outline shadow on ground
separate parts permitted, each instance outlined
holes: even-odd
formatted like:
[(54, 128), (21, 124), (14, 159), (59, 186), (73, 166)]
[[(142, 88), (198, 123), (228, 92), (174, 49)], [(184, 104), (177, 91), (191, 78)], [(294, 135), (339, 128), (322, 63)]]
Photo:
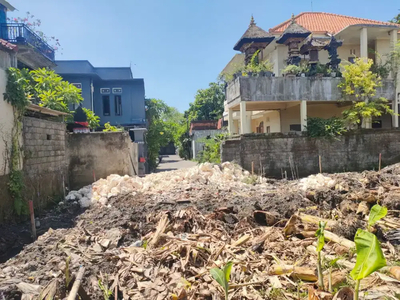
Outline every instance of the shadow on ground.
[[(29, 220), (27, 220), (22, 222), (10, 224), (0, 224), (0, 263), (4, 262), (18, 254), (22, 250), (24, 246), (33, 242), (31, 231), (31, 225)], [(46, 232), (50, 229), (70, 228), (75, 225), (75, 218), (85, 211), (80, 206), (73, 204), (66, 207), (57, 206), (45, 211), (41, 214), (37, 216), (38, 223), (37, 232), (38, 237)]]

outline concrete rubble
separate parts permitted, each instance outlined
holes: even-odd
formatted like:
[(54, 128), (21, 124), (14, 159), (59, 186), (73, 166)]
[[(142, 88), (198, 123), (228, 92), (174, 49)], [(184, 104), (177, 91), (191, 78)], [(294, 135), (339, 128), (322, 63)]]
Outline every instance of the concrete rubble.
[[(400, 258), (400, 165), (395, 165), (378, 172), (319, 174), (293, 181), (268, 179), (253, 175), (234, 164), (226, 163), (220, 165), (204, 164), (188, 169), (152, 174), (143, 178), (111, 175), (77, 191), (71, 191), (58, 209), (79, 205), (87, 210), (76, 218), (72, 228), (50, 229), (13, 258), (0, 265), (0, 294), (12, 299), (66, 299), (76, 278), (84, 267), (80, 294), (81, 299), (205, 299), (223, 299), (223, 292), (210, 273), (211, 268), (222, 267), (229, 261), (233, 262), (230, 284), (229, 299), (331, 299), (341, 287), (353, 287), (354, 283), (349, 274), (355, 263), (353, 236), (358, 228), (366, 228), (366, 219), (372, 206), (377, 202), (389, 208), (389, 214), (374, 227), (381, 244), (389, 266), (361, 281), (361, 293), (365, 299), (396, 299), (400, 294), (399, 262)], [(329, 237), (323, 250), (326, 291), (316, 289), (316, 243), (315, 232), (321, 219), (326, 221)], [(328, 277), (334, 292), (328, 293)]]

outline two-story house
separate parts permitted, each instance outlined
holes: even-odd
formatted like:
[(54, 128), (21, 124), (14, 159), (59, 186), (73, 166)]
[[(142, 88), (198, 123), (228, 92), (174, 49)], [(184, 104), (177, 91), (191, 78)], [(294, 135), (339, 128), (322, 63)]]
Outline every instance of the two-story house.
[[(6, 70), (11, 67), (26, 68), (33, 69), (45, 67), (51, 68), (55, 66), (55, 54), (54, 50), (44, 39), (39, 36), (28, 26), (24, 24), (8, 22), (7, 13), (16, 9), (10, 3), (5, 0), (0, 0), (0, 182), (1, 176), (9, 173), (9, 151), (11, 143), (12, 130), (14, 123), (13, 107), (3, 99), (7, 83)], [(38, 109), (38, 107), (32, 104), (27, 109)]]
[[(340, 61), (351, 61), (356, 57), (373, 59), (375, 63), (383, 64), (397, 42), (400, 27), (396, 24), (328, 13), (312, 12), (304, 12), (266, 31), (257, 26), (252, 17), (249, 27), (233, 48), (242, 54), (236, 54), (222, 72), (233, 72), (235, 65), (246, 64), (257, 51), (259, 60), (269, 60), (273, 67), (273, 74), (261, 76), (237, 76), (227, 84), (224, 119), (228, 120), (229, 130), (231, 134), (258, 132), (262, 133), (300, 131), (306, 130), (308, 116), (326, 118), (338, 116), (351, 105), (350, 101), (345, 102), (338, 85), (342, 79), (336, 77), (334, 71), (330, 77), (309, 76), (283, 77), (282, 70), (288, 65), (308, 64), (312, 69), (321, 64), (327, 64), (334, 70), (339, 68)], [(398, 114), (398, 104), (400, 93), (400, 84), (397, 84), (397, 92), (394, 79), (390, 77), (382, 80), (383, 85), (376, 92), (390, 101), (394, 112)], [(377, 127), (387, 128), (398, 127), (399, 117), (387, 115), (362, 125), (366, 128)]]
[(131, 137), (136, 141), (143, 141), (143, 135), (146, 126), (145, 113), (145, 96), (144, 79), (133, 78), (131, 67), (112, 67), (108, 68), (100, 67), (94, 67), (89, 61), (83, 60), (61, 60), (56, 62), (55, 71), (69, 82), (82, 90), (82, 95), (84, 99), (82, 106), (93, 110), (95, 114), (99, 116), (101, 125), (103, 125), (108, 122), (114, 126), (121, 126), (130, 131)]

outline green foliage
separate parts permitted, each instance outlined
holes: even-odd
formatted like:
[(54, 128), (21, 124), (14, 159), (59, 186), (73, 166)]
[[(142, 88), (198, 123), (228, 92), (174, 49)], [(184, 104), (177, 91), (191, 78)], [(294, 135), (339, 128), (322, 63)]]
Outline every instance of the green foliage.
[(383, 253), (378, 240), (375, 235), (362, 229), (358, 229), (354, 239), (356, 246), (357, 257), (355, 266), (350, 274), (353, 279), (356, 280), (355, 299), (358, 300), (358, 296), (360, 283), (360, 280), (365, 278), (374, 272), (385, 266), (386, 266), (386, 260)]
[(257, 50), (253, 55), (248, 65), (245, 66), (242, 72), (243, 75), (246, 75), (251, 72), (255, 75), (259, 74), (262, 72), (272, 72), (273, 68), (273, 65), (267, 60), (259, 61), (259, 57), (258, 57), (260, 50)]
[(184, 117), (190, 121), (188, 122), (199, 120), (217, 120), (221, 118), (224, 110), (225, 92), (224, 85), (222, 84), (211, 82), (208, 89), (199, 89), (196, 94), (194, 103), (190, 103), (189, 109), (185, 112)]
[(204, 142), (204, 150), (199, 153), (198, 161), (201, 163), (207, 162), (214, 163), (218, 164), (221, 163), (220, 149), (222, 141), (225, 139), (226, 135), (224, 134), (219, 134), (213, 138), (205, 139), (200, 140), (200, 142)]
[(181, 116), (177, 110), (168, 106), (164, 101), (156, 99), (146, 99), (146, 118), (148, 121), (148, 130), (146, 134), (146, 141), (148, 149), (148, 155), (147, 159), (150, 171), (154, 171), (156, 169), (157, 165), (160, 148), (167, 145), (171, 141), (175, 141), (178, 137), (178, 128)]
[(317, 252), (321, 252), (325, 244), (325, 242), (324, 231), (326, 226), (326, 222), (321, 222), (320, 220), (319, 225), (319, 227), (317, 231), (316, 230), (317, 244)]
[(342, 119), (335, 117), (330, 118), (326, 119), (316, 117), (314, 118), (307, 118), (307, 132), (308, 136), (313, 137), (328, 137), (330, 138), (342, 135), (343, 133), (347, 131), (344, 123)]
[(344, 69), (343, 76), (343, 80), (338, 87), (341, 88), (344, 94), (350, 96), (355, 96), (359, 100), (370, 100), (375, 96), (377, 87), (381, 86), (381, 80), (378, 75), (373, 73), (371, 70), (373, 63), (372, 59), (365, 60), (361, 58), (356, 58), (353, 64), (341, 65)]
[(211, 268), (210, 272), (212, 276), (220, 285), (224, 290), (225, 294), (225, 299), (227, 300), (228, 298), (229, 285), (230, 277), (231, 272), (233, 263), (231, 262), (227, 262), (227, 263), (222, 270), (218, 268)]
[(398, 14), (391, 20), (388, 22), (397, 23), (395, 24), (400, 24), (400, 13)]
[(349, 124), (360, 125), (363, 119), (383, 116), (381, 115), (386, 114), (393, 114), (393, 110), (389, 107), (387, 99), (383, 98), (379, 98), (368, 102), (353, 102), (352, 107), (342, 112), (345, 121)]
[(390, 73), (390, 67), (387, 61), (386, 63), (382, 64), (376, 63), (372, 65), (370, 70), (375, 74), (379, 76), (379, 77), (384, 79), (388, 78), (388, 77)]
[(383, 207), (378, 204), (375, 204), (371, 209), (369, 217), (368, 224), (369, 226), (373, 226), (377, 223), (376, 222), (383, 218), (387, 215), (387, 207)]
[(285, 75), (291, 74), (293, 75), (297, 75), (301, 73), (302, 72), (302, 68), (300, 66), (292, 65), (288, 65), (282, 70), (282, 74)]
[(320, 288), (324, 289), (323, 274), (322, 269), (321, 252), (325, 244), (325, 242), (324, 231), (326, 226), (326, 222), (321, 222), (320, 220), (318, 230), (316, 231), (317, 243), (317, 259), (318, 279), (318, 283)]
[(376, 74), (371, 71), (371, 69), (373, 62), (371, 59), (365, 60), (357, 57), (354, 64), (344, 65), (343, 80), (339, 85), (345, 95), (357, 98), (355, 100), (351, 108), (343, 112), (344, 119), (348, 124), (360, 125), (363, 119), (370, 119), (374, 117), (380, 117), (383, 113), (393, 114), (393, 112), (389, 106), (387, 99), (383, 98), (376, 99), (375, 96), (377, 87), (381, 86), (381, 78)]
[(14, 109), (22, 114), (29, 103), (29, 99), (31, 92), (31, 79), (30, 75), (29, 70), (25, 69), (10, 68), (6, 71), (7, 75), (7, 82), (6, 91), (4, 94), (4, 99), (14, 107)]
[(234, 78), (234, 74), (239, 74), (243, 76), (247, 76), (251, 73), (254, 76), (267, 72), (272, 72), (273, 70), (273, 64), (268, 60), (259, 61), (259, 54), (260, 50), (257, 50), (253, 55), (250, 61), (247, 65), (241, 64), (243, 65), (235, 65), (233, 68), (233, 72), (228, 72), (220, 74), (219, 79), (225, 82), (229, 82), (233, 80)]
[(100, 120), (99, 116), (95, 115), (93, 111), (89, 109), (85, 108), (82, 108), (85, 113), (86, 113), (87, 119), (89, 126), (89, 128), (94, 129), (98, 128), (100, 125)]
[(39, 105), (45, 107), (56, 110), (65, 112), (69, 112), (68, 106), (72, 104), (79, 104), (83, 99), (81, 95), (81, 90), (76, 87), (68, 82), (63, 80), (64, 79), (53, 71), (43, 68), (31, 71), (30, 71), (34, 84), (33, 88), (34, 92), (33, 96), (36, 100), (40, 100)]
[(103, 296), (104, 300), (109, 300), (113, 293), (113, 291), (109, 288), (108, 284), (107, 275), (105, 279), (106, 280), (99, 279), (98, 281), (98, 285), (103, 294)]
[(108, 122), (104, 124), (105, 129), (103, 129), (103, 132), (114, 132), (121, 131), (120, 129), (114, 126), (110, 125), (110, 122)]

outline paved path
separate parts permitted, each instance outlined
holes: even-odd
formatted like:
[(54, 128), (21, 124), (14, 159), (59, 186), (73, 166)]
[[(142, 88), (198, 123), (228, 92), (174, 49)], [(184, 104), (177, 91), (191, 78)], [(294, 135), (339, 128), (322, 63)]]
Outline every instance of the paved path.
[(178, 155), (166, 155), (168, 156), (163, 156), (162, 160), (158, 167), (157, 168), (156, 172), (161, 172), (174, 170), (188, 168), (192, 167), (198, 164), (196, 163), (198, 162), (189, 161), (181, 159)]

